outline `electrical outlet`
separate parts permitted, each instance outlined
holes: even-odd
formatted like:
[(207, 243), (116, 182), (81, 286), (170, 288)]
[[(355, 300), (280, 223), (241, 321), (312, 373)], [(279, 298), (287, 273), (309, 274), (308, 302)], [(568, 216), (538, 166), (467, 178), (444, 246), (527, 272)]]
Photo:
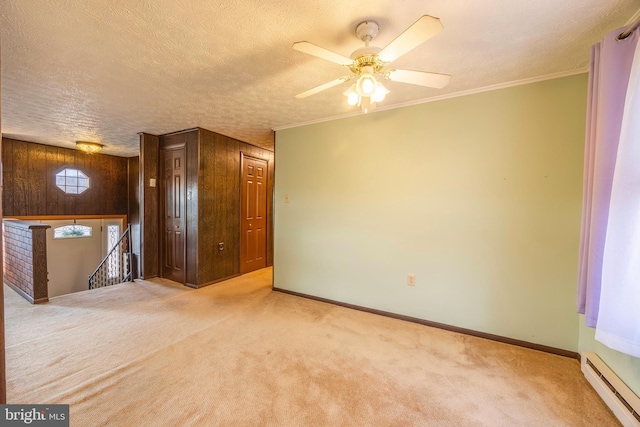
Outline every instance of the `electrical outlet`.
[(415, 275), (413, 274), (408, 274), (407, 277), (407, 285), (410, 286), (415, 286)]
[(218, 249), (219, 251), (223, 251), (224, 249), (224, 244), (225, 243), (222, 242), (218, 243)]

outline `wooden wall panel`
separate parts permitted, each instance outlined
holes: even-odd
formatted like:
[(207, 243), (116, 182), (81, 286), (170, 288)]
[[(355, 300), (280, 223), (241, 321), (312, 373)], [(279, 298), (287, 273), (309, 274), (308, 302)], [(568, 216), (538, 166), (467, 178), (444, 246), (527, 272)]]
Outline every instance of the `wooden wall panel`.
[(28, 145), (19, 141), (13, 141), (12, 147), (13, 151), (13, 164), (10, 169), (13, 171), (13, 182), (14, 204), (11, 206), (3, 206), (3, 216), (19, 215), (29, 211), (28, 200), (29, 191), (28, 182)]
[(216, 234), (213, 225), (217, 216), (216, 205), (215, 164), (214, 160), (216, 147), (215, 140), (215, 135), (211, 132), (199, 130), (199, 138), (200, 162), (198, 166), (200, 179), (198, 187), (199, 203), (199, 214), (198, 219), (199, 227), (199, 246), (197, 267), (198, 273), (198, 283), (204, 283), (214, 280), (216, 259), (217, 243), (222, 242)]
[[(56, 169), (56, 171), (61, 169), (68, 165), (74, 168), (75, 164), (75, 153), (73, 153), (69, 150), (60, 149), (59, 151), (60, 155)], [(62, 192), (59, 192), (63, 199), (62, 210), (65, 215), (72, 215), (76, 211), (75, 202), (77, 196), (73, 196)], [(100, 185), (101, 181), (99, 177), (94, 177), (93, 181), (92, 186)], [(54, 184), (53, 191), (59, 191)]]
[[(8, 139), (2, 141), (2, 163), (3, 183), (2, 194), (3, 206), (13, 206), (14, 202), (13, 198), (15, 183), (14, 185), (13, 156), (13, 141)], [(4, 214), (6, 214), (5, 210)]]
[(40, 144), (27, 144), (27, 151), (28, 163), (26, 168), (28, 173), (29, 186), (29, 190), (27, 194), (29, 210), (35, 212), (46, 212), (46, 184), (47, 178), (45, 158), (45, 146)]
[[(217, 134), (214, 139), (215, 143), (215, 156), (213, 160), (215, 164), (215, 187), (216, 191), (215, 206), (216, 215), (214, 221), (214, 227), (216, 238), (218, 242), (224, 242), (225, 246), (224, 251), (219, 251), (215, 246), (213, 249), (215, 255), (214, 260), (214, 272), (216, 279), (231, 276), (235, 273), (232, 269), (233, 262), (231, 258), (236, 240), (232, 232), (234, 219), (228, 215), (226, 207), (235, 199), (229, 195), (228, 189), (235, 178), (229, 172), (227, 166), (228, 162), (227, 157), (227, 143), (229, 138)], [(214, 245), (218, 243), (214, 241)]]
[(228, 248), (229, 254), (232, 260), (232, 270), (233, 274), (239, 274), (240, 270), (240, 239), (241, 234), (240, 227), (241, 213), (240, 204), (241, 186), (240, 141), (228, 137), (227, 151), (228, 176), (232, 178), (227, 188), (226, 198), (231, 201), (226, 204), (225, 216), (230, 219), (228, 223), (228, 234), (232, 237), (232, 241)]
[[(268, 225), (267, 234), (268, 238), (267, 263), (271, 266), (273, 261), (272, 241), (272, 222), (273, 152), (203, 129), (199, 129), (200, 138), (199, 193), (200, 202), (199, 211), (199, 238), (198, 286), (204, 285), (240, 274), (240, 183), (241, 179), (240, 160), (240, 153), (267, 160), (269, 171), (267, 194)], [(224, 251), (217, 250), (220, 242), (224, 242)]]
[[(140, 276), (146, 279), (159, 276), (159, 221), (158, 214), (159, 210), (158, 199), (158, 179), (159, 137), (141, 132), (140, 137), (140, 180), (141, 184), (140, 209), (141, 214), (140, 221)], [(156, 180), (156, 187), (151, 187), (150, 182), (152, 179)]]
[[(88, 209), (87, 203), (88, 197), (83, 196), (89, 196), (97, 189), (105, 188), (105, 183), (110, 181), (109, 171), (104, 169), (104, 162), (95, 161), (93, 165), (92, 164), (93, 155), (84, 155), (80, 156), (74, 155), (73, 158), (75, 168), (82, 171), (90, 177), (90, 188), (80, 197), (69, 196), (69, 200), (73, 200), (74, 206), (74, 211), (83, 212)], [(94, 170), (93, 176), (89, 176), (88, 170)], [(105, 192), (103, 197), (108, 198), (107, 192)], [(105, 200), (107, 204), (111, 200)]]
[[(127, 193), (122, 190), (127, 188), (127, 159), (113, 156), (97, 154), (91, 156), (76, 150), (56, 147), (5, 138), (3, 138), (2, 155), (6, 162), (3, 172), (4, 185), (8, 196), (2, 198), (4, 216), (96, 215), (121, 215), (127, 213)], [(67, 195), (55, 186), (55, 173), (65, 167), (78, 168), (88, 175), (91, 181), (89, 190), (80, 195)]]
[(199, 233), (200, 233), (198, 217), (199, 213), (199, 203), (200, 197), (198, 180), (199, 180), (199, 142), (197, 129), (185, 133), (186, 141), (187, 173), (187, 211), (186, 215), (187, 219), (187, 274), (186, 276), (188, 285), (196, 287), (199, 282), (198, 273), (198, 254), (200, 242)]
[[(220, 264), (228, 250), (228, 243), (219, 225), (224, 219), (220, 209), (220, 200), (223, 196), (224, 185), (220, 176), (220, 162), (217, 158), (220, 150), (220, 139), (218, 134), (199, 128), (200, 165), (199, 163), (200, 176), (199, 187), (201, 215), (198, 219), (199, 225), (198, 279), (198, 286), (213, 282), (224, 276), (220, 276)], [(219, 251), (218, 243), (225, 243), (224, 251)]]
[[(146, 134), (141, 135), (141, 167), (144, 192), (148, 191), (148, 179), (152, 176), (149, 168), (153, 168), (153, 177), (158, 179), (158, 153), (161, 148), (183, 143), (186, 147), (187, 167), (186, 181), (187, 189), (187, 247), (186, 282), (188, 286), (198, 287), (240, 274), (240, 153), (244, 152), (249, 155), (267, 160), (269, 169), (267, 195), (268, 225), (267, 234), (268, 238), (267, 265), (273, 265), (272, 205), (274, 161), (273, 152), (203, 129), (196, 128), (164, 135), (158, 137)], [(143, 213), (142, 228), (147, 227), (151, 210), (156, 215), (155, 232), (153, 236), (142, 229), (142, 251), (150, 253), (153, 238), (155, 261), (159, 252), (158, 240), (161, 218), (158, 218), (160, 196), (157, 192), (152, 202), (145, 197), (145, 206), (140, 208)], [(157, 145), (153, 160), (145, 152), (145, 144), (151, 144), (154, 137)], [(224, 249), (219, 251), (218, 243), (224, 243)], [(143, 255), (146, 263), (151, 256)], [(157, 263), (155, 273), (160, 274)]]
[(140, 206), (141, 202), (140, 179), (140, 159), (137, 155), (136, 157), (128, 158), (128, 207), (127, 212), (128, 221), (131, 227), (131, 246), (133, 254), (134, 278), (138, 278), (141, 270), (140, 261), (141, 244), (140, 237)]
[[(56, 191), (55, 181), (47, 181), (47, 185), (46, 190), (48, 195), (47, 199), (47, 211), (60, 211), (60, 206), (62, 203), (62, 193), (60, 191)], [(46, 146), (46, 151), (45, 166), (47, 174), (54, 174), (57, 172), (58, 158), (58, 147), (52, 146)]]

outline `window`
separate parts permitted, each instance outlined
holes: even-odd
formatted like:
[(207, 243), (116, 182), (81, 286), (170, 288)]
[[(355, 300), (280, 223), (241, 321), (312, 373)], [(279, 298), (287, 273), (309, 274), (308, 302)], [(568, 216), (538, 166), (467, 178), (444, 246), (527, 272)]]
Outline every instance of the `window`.
[(67, 225), (54, 228), (53, 233), (53, 238), (56, 239), (77, 238), (80, 237), (92, 237), (92, 227), (81, 225), (72, 224), (74, 225)]
[[(108, 276), (110, 278), (114, 278), (119, 276), (120, 272), (120, 251), (117, 250), (110, 254), (109, 259), (107, 264)], [(116, 245), (118, 243), (120, 231), (120, 227), (117, 225), (107, 225), (107, 252), (111, 251)]]
[(81, 194), (89, 188), (89, 180), (88, 176), (78, 169), (66, 168), (56, 173), (56, 186), (66, 193), (69, 194)]

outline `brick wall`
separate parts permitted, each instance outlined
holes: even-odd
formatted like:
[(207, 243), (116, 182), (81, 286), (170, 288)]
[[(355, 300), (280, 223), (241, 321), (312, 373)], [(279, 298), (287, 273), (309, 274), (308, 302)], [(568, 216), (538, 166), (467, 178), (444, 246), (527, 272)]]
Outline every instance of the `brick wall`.
[(31, 303), (39, 303), (48, 301), (48, 287), (46, 245), (46, 229), (51, 227), (48, 225), (25, 221), (3, 220), (3, 240), (4, 262), (3, 266), (4, 282), (15, 290)]

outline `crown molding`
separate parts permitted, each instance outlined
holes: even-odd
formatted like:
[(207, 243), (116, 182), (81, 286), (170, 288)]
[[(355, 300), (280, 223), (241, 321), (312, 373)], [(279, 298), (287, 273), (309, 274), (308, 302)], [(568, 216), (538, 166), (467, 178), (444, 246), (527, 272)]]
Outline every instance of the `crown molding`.
[[(588, 73), (588, 67), (577, 69), (530, 78), (492, 85), (469, 90), (456, 92), (444, 95), (415, 100), (383, 107), (379, 107), (367, 114), (375, 114), (379, 112), (392, 110), (417, 105), (459, 97), (517, 86), (530, 84), (579, 74)], [(272, 130), (277, 132), (282, 130), (300, 127), (346, 118), (362, 115), (365, 114), (357, 110), (356, 112), (349, 113), (287, 125), (273, 127)]]

